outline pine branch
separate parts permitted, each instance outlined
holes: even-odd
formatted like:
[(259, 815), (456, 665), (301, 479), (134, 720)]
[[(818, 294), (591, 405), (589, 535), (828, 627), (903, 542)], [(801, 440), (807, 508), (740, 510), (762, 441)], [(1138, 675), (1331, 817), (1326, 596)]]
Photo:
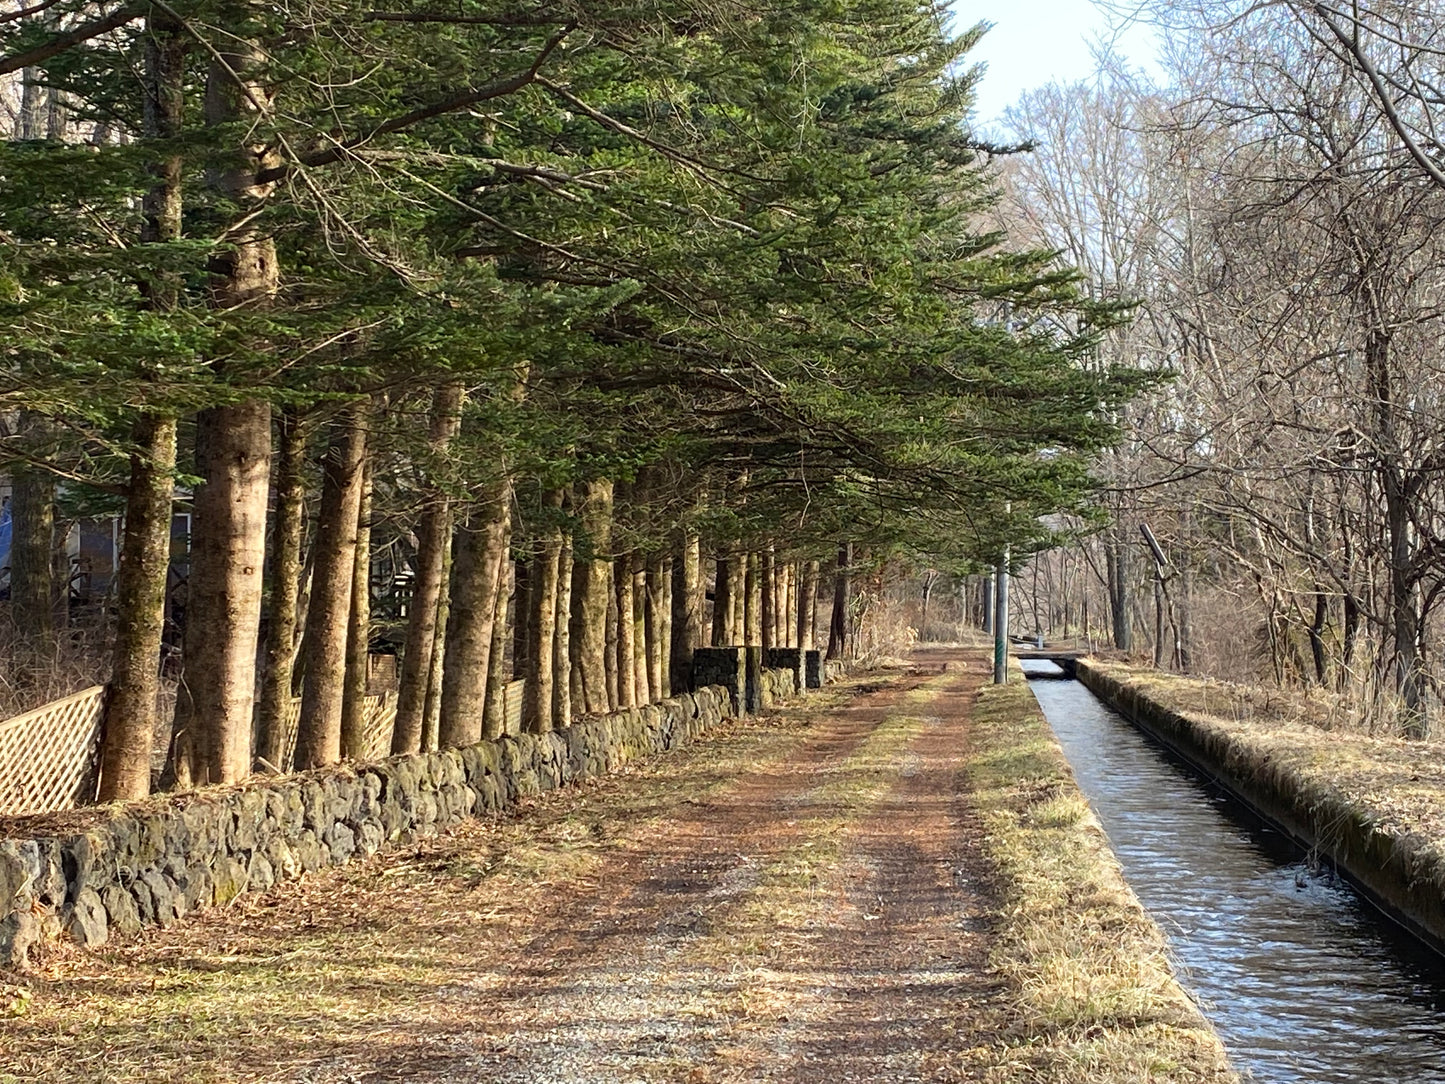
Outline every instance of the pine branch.
[(41, 63), (72, 48), (141, 17), (142, 9), (124, 6), (106, 16), (55, 36), (42, 44), (5, 58), (0, 58), (0, 75), (9, 74)]

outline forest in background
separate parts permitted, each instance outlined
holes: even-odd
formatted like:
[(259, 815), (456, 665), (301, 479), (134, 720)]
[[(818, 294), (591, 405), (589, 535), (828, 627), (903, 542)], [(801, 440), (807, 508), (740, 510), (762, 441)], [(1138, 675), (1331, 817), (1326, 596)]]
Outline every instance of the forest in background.
[[(1164, 76), (1151, 80), (1103, 50), (1095, 80), (1028, 93), (1008, 115), (1009, 133), (1037, 150), (1008, 159), (1002, 220), (1025, 245), (1058, 248), (1062, 262), (1082, 270), (1093, 301), (1135, 303), (1135, 318), (1105, 333), (1099, 361), (1173, 374), (1120, 418), (1127, 437), (1099, 461), (1113, 525), (1041, 560), (1021, 581), (1023, 621), (1066, 628), (1179, 669), (1230, 679), (1314, 688), (1337, 698), (1372, 728), (1424, 737), (1441, 702), (1440, 603), (1445, 590), (1445, 325), (1445, 144), (1441, 143), (1445, 10), (1438, 3), (1193, 2), (1105, 4), (1159, 29)], [(1166, 552), (1162, 590), (1140, 525), (1148, 525)]]
[[(1127, 402), (1158, 378), (1106, 348), (1123, 306), (1084, 295), (1046, 247), (1010, 244), (996, 223), (998, 149), (969, 133), (970, 49), (983, 28), (951, 33), (941, 7), (898, 0), (535, 4), (506, 0), (396, 4), (14, 0), (0, 15), (0, 75), (8, 128), (0, 148), (0, 457), (11, 484), (6, 685), (19, 698), (71, 666), (110, 684), (99, 793), (114, 799), (274, 770), (321, 766), (358, 753), (371, 648), (400, 648), (394, 752), (463, 744), (498, 732), (501, 688), (524, 678), (523, 726), (545, 732), (580, 715), (665, 697), (701, 644), (798, 644), (849, 653), (890, 567), (931, 567), (954, 577), (1050, 544), (1058, 517), (1098, 524), (1090, 467), (1117, 438)], [(97, 515), (123, 523), (116, 576), (86, 628), (72, 622), (64, 526)], [(372, 611), (405, 578), (405, 615)], [(288, 704), (300, 696), (293, 758), (283, 728)]]

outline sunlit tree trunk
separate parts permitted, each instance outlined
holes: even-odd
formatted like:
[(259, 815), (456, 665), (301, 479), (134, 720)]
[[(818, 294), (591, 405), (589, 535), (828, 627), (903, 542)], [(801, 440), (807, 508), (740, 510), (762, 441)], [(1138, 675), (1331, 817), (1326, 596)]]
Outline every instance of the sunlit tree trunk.
[(202, 479), (194, 491), (183, 672), (172, 742), (173, 772), (179, 786), (238, 781), (250, 772), (256, 662), (261, 610), (271, 435), (271, 410), (267, 404), (254, 401), (204, 411), (197, 420), (196, 474)]
[(371, 458), (367, 456), (364, 463), (354, 545), (347, 632), (342, 714), (342, 756), (348, 759), (361, 759), (369, 753), (365, 719), (369, 672), (371, 531), (372, 509), (372, 477)]
[(820, 574), (819, 561), (808, 561), (803, 570), (797, 604), (797, 643), (800, 650), (805, 652), (816, 648), (815, 637), (815, 615)]
[(364, 403), (349, 404), (333, 422), (329, 446), (323, 460), (323, 484), (316, 529), (316, 554), (304, 649), (306, 660), (296, 758), (298, 766), (304, 769), (337, 763), (342, 756), (342, 710), (344, 701), (346, 650), (349, 630), (356, 543), (366, 459), (368, 410)]
[[(562, 529), (556, 522), (544, 522), (534, 546), (529, 576), (528, 622), (526, 683), (523, 700), (523, 729), (533, 733), (548, 733), (554, 729), (554, 679), (556, 671), (554, 656), (560, 557), (563, 546)], [(557, 489), (544, 493), (544, 508), (555, 514), (561, 510), (564, 496), (563, 490)]]
[(610, 480), (595, 480), (587, 483), (580, 510), (581, 525), (591, 550), (591, 557), (577, 562), (576, 586), (572, 602), (577, 617), (575, 638), (573, 642), (580, 699), (575, 707), (590, 714), (609, 711), (615, 697), (609, 694), (607, 668), (608, 605), (612, 590), (612, 564), (610, 557), (614, 486)]
[(700, 571), (701, 559), (699, 538), (695, 533), (679, 531), (674, 541), (671, 569), (671, 620), (670, 687), (674, 695), (690, 689), (694, 650), (702, 645), (703, 623)]
[[(505, 579), (508, 572), (511, 525), (511, 484), (506, 478), (492, 484), (459, 531), (451, 580), (451, 594), (443, 677), (439, 740), (442, 747), (463, 746), (479, 741), (488, 730), (486, 717), (493, 669), (502, 687), (510, 676), (503, 671), (504, 652), (495, 646), (509, 631), (506, 615)], [(526, 608), (519, 600), (519, 611)]]
[(504, 665), (506, 648), (510, 635), (510, 613), (516, 604), (512, 603), (512, 563), (508, 555), (510, 540), (510, 526), (503, 536), (490, 651), (486, 668), (485, 709), (483, 721), (483, 738), (493, 739), (502, 735), (506, 729), (506, 690), (511, 676)]
[(558, 560), (558, 576), (555, 594), (554, 637), (552, 649), (553, 675), (552, 721), (554, 730), (570, 726), (572, 715), (571, 688), (572, 684), (570, 634), (571, 592), (573, 555), (573, 545), (570, 535), (563, 533)]
[(271, 546), (270, 600), (265, 648), (265, 660), (257, 724), (257, 758), (272, 769), (283, 773), (291, 768), (291, 752), (285, 719), (292, 695), (302, 568), (301, 550), (305, 524), (305, 469), (307, 428), (296, 411), (284, 410), (279, 420), (279, 442), (275, 483), (275, 509)]
[(110, 801), (144, 797), (150, 791), (152, 751), (156, 735), (160, 653), (164, 621), (176, 444), (176, 423), (173, 417), (145, 413), (135, 427), (136, 450), (132, 453), (117, 595), (117, 622), (101, 764), (99, 800)]
[(636, 677), (636, 643), (634, 615), (634, 590), (633, 559), (631, 554), (622, 554), (614, 561), (614, 584), (617, 614), (617, 664), (618, 686), (617, 707), (622, 708), (638, 705)]
[(646, 636), (646, 665), (648, 687), (652, 700), (661, 700), (669, 695), (667, 683), (668, 671), (666, 656), (669, 640), (667, 625), (671, 610), (666, 599), (669, 576), (665, 553), (659, 550), (647, 555), (645, 569), (646, 599), (645, 632)]
[[(452, 542), (452, 517), (450, 505), (441, 488), (433, 482), (426, 489), (417, 529), (416, 566), (399, 685), (396, 730), (406, 751), (420, 744), (427, 693), (430, 687), (434, 640), (437, 633), (438, 606), (442, 591), (445, 556)], [(462, 388), (457, 382), (440, 385), (433, 394), (428, 443), (434, 473), (459, 428)]]

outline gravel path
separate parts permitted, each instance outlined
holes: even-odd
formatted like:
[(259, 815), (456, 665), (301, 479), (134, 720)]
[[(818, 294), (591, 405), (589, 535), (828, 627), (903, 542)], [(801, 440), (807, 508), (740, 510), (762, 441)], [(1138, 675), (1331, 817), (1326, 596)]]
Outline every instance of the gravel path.
[[(923, 1081), (952, 1080), (949, 1054), (970, 1039), (954, 1031), (961, 1003), (989, 992), (981, 977), (989, 906), (962, 792), (959, 755), (966, 741), (966, 706), (976, 679), (964, 673), (930, 684), (921, 704), (906, 704), (902, 687), (873, 692), (818, 722), (801, 749), (777, 770), (748, 775), (647, 839), (643, 849), (606, 863), (594, 892), (561, 898), (520, 954), (505, 954), (460, 996), (475, 1000), (476, 1031), (447, 1058), (408, 1067), (418, 1080), (553, 1084), (674, 1080)], [(867, 757), (868, 742), (901, 717), (911, 732), (892, 758)], [(809, 864), (802, 883), (777, 885), (779, 871), (796, 870), (796, 856), (823, 847), (829, 855)], [(385, 1080), (393, 1065), (363, 1080)]]

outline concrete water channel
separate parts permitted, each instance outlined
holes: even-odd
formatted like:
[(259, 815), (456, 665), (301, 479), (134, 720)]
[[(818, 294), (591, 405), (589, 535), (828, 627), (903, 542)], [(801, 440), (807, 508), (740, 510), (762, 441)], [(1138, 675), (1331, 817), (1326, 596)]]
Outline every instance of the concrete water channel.
[[(1216, 786), (1179, 762), (1074, 680), (1031, 680), (1031, 686), (1104, 830), (1133, 890), (1169, 939), (1181, 980), (1199, 1001), (1245, 1079), (1274, 1084), (1445, 1084), (1445, 959), (1389, 922), (1332, 871), (1320, 867)], [(1047, 663), (1027, 663), (1025, 673), (1062, 675)]]

